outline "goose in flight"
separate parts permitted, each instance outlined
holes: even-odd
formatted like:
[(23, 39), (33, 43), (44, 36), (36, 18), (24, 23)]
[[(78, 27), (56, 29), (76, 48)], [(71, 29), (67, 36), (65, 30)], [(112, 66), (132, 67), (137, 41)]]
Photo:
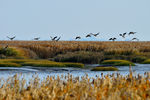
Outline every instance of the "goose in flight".
[(8, 39), (12, 40), (17, 36), (12, 37), (8, 37), (8, 35), (7, 38), (10, 38)]
[(78, 40), (76, 39), (82, 39), (80, 38), (82, 37), (78, 36), (74, 39)]
[(132, 41), (136, 40), (139, 41), (139, 39), (135, 38), (133, 38)]
[(129, 32), (129, 35), (137, 33), (138, 32)]
[(90, 33), (86, 35), (86, 39), (88, 37), (91, 37), (92, 33)]
[(120, 34), (118, 35), (124, 38), (126, 37), (124, 36), (128, 33), (122, 33), (124, 34)]
[(99, 32), (95, 34), (91, 34), (96, 37), (96, 36), (100, 34), (100, 32)]
[(61, 37), (60, 37), (55, 40), (58, 41), (59, 41)]
[(58, 36), (52, 37), (50, 36), (52, 41), (54, 41), (57, 37)]
[(40, 38), (41, 37), (38, 37), (34, 38), (34, 40), (39, 40)]
[(117, 38), (110, 38), (109, 40), (115, 41)]

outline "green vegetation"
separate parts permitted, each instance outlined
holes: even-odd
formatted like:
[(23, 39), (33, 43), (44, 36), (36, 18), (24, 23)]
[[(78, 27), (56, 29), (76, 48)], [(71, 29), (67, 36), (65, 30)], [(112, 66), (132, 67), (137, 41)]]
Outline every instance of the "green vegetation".
[(80, 63), (62, 63), (66, 66), (64, 67), (73, 67), (80, 68), (84, 68), (84, 64)]
[(10, 48), (0, 48), (0, 55), (11, 57), (9, 56), (17, 56), (17, 51), (14, 50), (16, 49)]
[(6, 63), (0, 62), (0, 67), (21, 67), (22, 65), (15, 63)]
[(129, 66), (130, 65), (135, 66), (135, 64), (129, 61), (123, 60), (106, 60), (104, 61), (100, 64), (106, 65), (119, 66)]
[(137, 57), (132, 57), (132, 62), (139, 63), (141, 63), (149, 58), (142, 56), (135, 56)]
[(54, 61), (61, 62), (77, 62), (84, 63), (89, 64), (87, 63), (94, 64), (99, 63), (102, 59), (103, 58), (103, 54), (100, 52), (96, 52), (82, 51), (77, 51), (75, 52), (68, 52), (65, 54), (60, 54), (53, 58)]
[(148, 60), (143, 61), (141, 64), (150, 64), (150, 59), (146, 59)]
[(27, 66), (42, 67), (73, 67), (82, 68), (85, 66), (83, 64), (79, 63), (65, 63), (57, 62), (46, 60), (40, 60), (26, 59), (1, 59), (0, 62), (1, 66), (0, 64), (0, 67), (16, 67)]
[(118, 71), (118, 68), (114, 67), (96, 67), (92, 69), (90, 70), (92, 71)]

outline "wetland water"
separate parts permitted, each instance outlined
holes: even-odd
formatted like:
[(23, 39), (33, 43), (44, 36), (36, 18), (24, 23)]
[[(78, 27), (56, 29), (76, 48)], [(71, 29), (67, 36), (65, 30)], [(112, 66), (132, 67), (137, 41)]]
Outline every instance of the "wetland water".
[[(43, 79), (47, 77), (48, 76), (55, 76), (60, 75), (64, 74), (62, 75), (67, 75), (69, 73), (76, 77), (77, 76), (81, 76), (79, 77), (86, 75), (84, 74), (88, 74), (89, 77), (96, 77), (94, 76), (98, 75), (100, 76), (102, 72), (105, 76), (105, 74), (120, 73), (122, 75), (127, 75), (129, 72), (129, 67), (127, 66), (122, 66), (116, 67), (120, 70), (116, 72), (117, 71), (90, 71), (90, 68), (83, 69), (75, 68), (58, 68), (42, 67), (33, 67), (27, 66), (25, 67), (20, 67), (22, 68), (14, 67), (0, 67), (0, 78), (2, 78), (7, 79), (7, 78), (16, 74), (22, 73), (22, 76), (26, 79), (31, 79), (35, 74), (39, 76), (39, 78)], [(132, 67), (132, 69), (135, 75), (138, 74), (144, 74), (146, 72), (150, 72), (150, 64), (136, 64), (136, 66)], [(95, 65), (89, 65), (92, 66), (97, 66)]]

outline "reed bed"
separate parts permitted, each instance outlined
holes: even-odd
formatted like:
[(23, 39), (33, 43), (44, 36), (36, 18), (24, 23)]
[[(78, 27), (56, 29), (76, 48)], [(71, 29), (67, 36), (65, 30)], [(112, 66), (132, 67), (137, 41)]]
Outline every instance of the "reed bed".
[[(59, 60), (63, 61), (63, 59), (57, 59), (60, 57), (65, 58), (67, 59), (68, 57), (72, 58), (74, 57), (70, 57), (70, 53), (75, 52), (79, 52), (79, 54), (85, 52), (85, 55), (82, 55), (83, 59), (89, 56), (89, 52), (97, 53), (100, 57), (94, 56), (95, 54), (89, 58), (92, 62), (93, 56), (94, 58), (93, 64), (96, 58), (97, 58), (96, 62), (101, 61), (108, 59), (123, 59), (133, 61), (137, 62), (135, 61), (139, 61), (142, 56), (141, 61), (143, 57), (148, 58), (150, 58), (150, 42), (140, 42), (122, 41), (108, 42), (90, 41), (57, 41), (59, 42), (51, 41), (0, 41), (0, 46), (3, 47), (7, 45), (7, 44), (11, 47), (16, 47), (21, 49), (26, 54), (30, 57), (35, 58), (47, 59), (51, 59), (59, 61)], [(139, 59), (137, 60), (136, 59), (136, 58)], [(138, 58), (136, 57), (140, 57)]]
[(103, 73), (99, 74), (101, 75), (96, 75), (96, 77), (90, 77), (86, 74), (85, 76), (79, 77), (75, 77), (69, 74), (64, 76), (65, 75), (57, 76), (46, 76), (48, 77), (42, 80), (36, 75), (34, 75), (32, 79), (27, 84), (26, 79), (22, 78), (21, 79), (19, 74), (18, 76), (17, 74), (12, 77), (11, 77), (6, 80), (0, 80), (1, 87), (0, 90), (0, 100), (149, 100), (150, 98), (150, 73), (146, 72), (144, 75), (140, 75), (134, 76), (133, 75), (131, 71), (130, 74), (126, 76), (123, 76), (119, 74), (103, 75)]

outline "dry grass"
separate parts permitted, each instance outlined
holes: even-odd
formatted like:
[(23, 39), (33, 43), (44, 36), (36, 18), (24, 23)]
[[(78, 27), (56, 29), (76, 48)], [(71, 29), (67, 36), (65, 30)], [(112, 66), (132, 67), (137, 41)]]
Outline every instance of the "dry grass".
[[(88, 41), (61, 41), (57, 42), (49, 41), (0, 41), (0, 45), (3, 46), (7, 45), (7, 44), (11, 47), (15, 47), (20, 48), (32, 53), (28, 53), (28, 55), (32, 55), (32, 58), (37, 58), (38, 57), (43, 59), (52, 58), (58, 55), (59, 54), (65, 54), (68, 52), (76, 52), (80, 51), (91, 52), (100, 52), (104, 58), (102, 59), (110, 59), (113, 57), (125, 59), (129, 59), (130, 61), (133, 59), (130, 59), (131, 57), (142, 56), (149, 58), (150, 58), (150, 42), (124, 42), (120, 41), (112, 42), (106, 42)], [(37, 57), (36, 56), (37, 54)]]
[(139, 75), (135, 77), (136, 76), (132, 76), (132, 73), (128, 74), (130, 75), (124, 76), (117, 74), (117, 76), (114, 74), (110, 75), (108, 74), (104, 76), (102, 73), (101, 76), (102, 77), (96, 76), (96, 78), (90, 78), (86, 75), (80, 78), (78, 77), (73, 77), (73, 76), (69, 74), (65, 76), (62, 75), (57, 77), (53, 76), (49, 76), (44, 80), (40, 81), (39, 77), (35, 75), (29, 83), (30, 84), (26, 84), (26, 80), (22, 77), (20, 81), (19, 79), (19, 75), (15, 75), (11, 77), (4, 81), (0, 81), (1, 86), (0, 91), (0, 100), (149, 100), (150, 98), (150, 81), (149, 83), (150, 77), (150, 73), (145, 73), (145, 75), (143, 76)]

